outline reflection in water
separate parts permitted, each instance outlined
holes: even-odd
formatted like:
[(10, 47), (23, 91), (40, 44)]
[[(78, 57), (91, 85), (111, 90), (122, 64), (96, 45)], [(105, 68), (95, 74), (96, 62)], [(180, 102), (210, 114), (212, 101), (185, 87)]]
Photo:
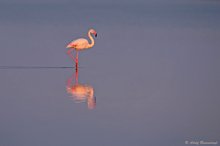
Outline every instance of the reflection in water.
[(67, 81), (67, 85), (66, 89), (67, 93), (71, 94), (71, 96), (74, 100), (76, 103), (87, 102), (88, 108), (89, 109), (94, 109), (96, 105), (96, 99), (94, 95), (94, 90), (92, 86), (86, 84), (82, 84), (78, 83), (78, 70), (76, 70), (73, 74)]

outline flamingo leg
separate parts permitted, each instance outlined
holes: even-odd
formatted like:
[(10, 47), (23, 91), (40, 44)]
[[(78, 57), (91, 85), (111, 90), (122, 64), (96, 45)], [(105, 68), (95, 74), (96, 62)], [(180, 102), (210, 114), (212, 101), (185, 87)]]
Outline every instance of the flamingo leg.
[(78, 51), (76, 49), (76, 57), (75, 61), (76, 65), (76, 72), (78, 69)]
[(75, 49), (69, 49), (67, 52), (67, 53), (74, 62), (76, 63), (76, 59), (72, 53), (71, 52)]

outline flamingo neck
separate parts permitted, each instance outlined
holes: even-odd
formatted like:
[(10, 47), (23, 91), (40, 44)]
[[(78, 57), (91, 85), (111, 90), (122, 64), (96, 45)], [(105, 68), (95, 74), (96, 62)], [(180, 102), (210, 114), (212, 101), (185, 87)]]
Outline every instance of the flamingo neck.
[(94, 39), (91, 35), (91, 32), (89, 30), (88, 35), (88, 36), (91, 41), (90, 45), (89, 43), (87, 47), (88, 48), (89, 48), (93, 47), (95, 43)]

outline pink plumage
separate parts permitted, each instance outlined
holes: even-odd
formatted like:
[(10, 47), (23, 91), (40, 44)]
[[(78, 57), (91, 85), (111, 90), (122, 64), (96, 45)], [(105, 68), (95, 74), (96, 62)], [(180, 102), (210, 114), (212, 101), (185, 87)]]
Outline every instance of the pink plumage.
[[(97, 37), (97, 33), (94, 29), (90, 29), (88, 32), (88, 36), (91, 42), (90, 44), (89, 41), (87, 39), (81, 38), (74, 40), (68, 44), (66, 48), (68, 48), (67, 54), (75, 61), (76, 65), (76, 70), (78, 66), (78, 51), (87, 49), (93, 47), (95, 43), (94, 38), (93, 39), (92, 34), (96, 37)], [(74, 50), (76, 50), (76, 57), (75, 57), (70, 53)]]

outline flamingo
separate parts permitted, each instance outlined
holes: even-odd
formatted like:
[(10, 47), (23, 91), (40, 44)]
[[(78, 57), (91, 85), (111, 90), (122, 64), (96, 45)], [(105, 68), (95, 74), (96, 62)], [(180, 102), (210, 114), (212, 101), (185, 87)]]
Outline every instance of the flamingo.
[[(66, 48), (68, 48), (67, 54), (71, 57), (69, 58), (72, 58), (76, 65), (76, 71), (78, 68), (78, 51), (85, 50), (93, 47), (95, 43), (94, 39), (91, 34), (92, 34), (96, 37), (97, 37), (97, 33), (94, 29), (90, 29), (88, 32), (88, 36), (91, 42), (90, 44), (89, 41), (87, 39), (83, 38), (81, 38), (74, 40), (68, 44)], [(76, 57), (75, 57), (71, 54), (71, 50), (72, 52), (75, 48), (76, 52)]]

